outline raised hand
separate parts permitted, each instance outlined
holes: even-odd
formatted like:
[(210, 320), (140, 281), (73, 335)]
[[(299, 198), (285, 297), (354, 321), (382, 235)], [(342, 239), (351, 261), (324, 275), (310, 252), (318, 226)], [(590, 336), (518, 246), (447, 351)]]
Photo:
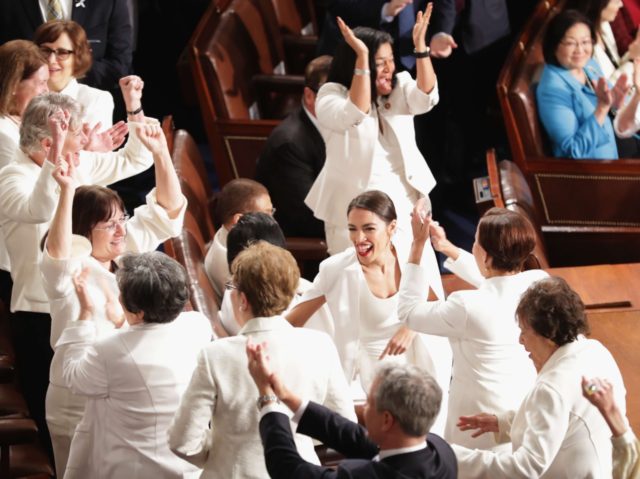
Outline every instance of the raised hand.
[(481, 413), (473, 416), (461, 416), (458, 421), (457, 426), (461, 431), (474, 430), (476, 431), (470, 435), (474, 438), (488, 432), (493, 432), (495, 433), (499, 432), (499, 426), (497, 416), (485, 413)]
[(52, 143), (48, 156), (48, 160), (56, 165), (60, 161), (65, 141), (69, 130), (70, 114), (67, 110), (59, 109), (51, 115), (48, 120), (49, 129), (51, 133)]
[(444, 33), (438, 33), (432, 37), (430, 44), (431, 52), (431, 56), (438, 58), (445, 58), (449, 57), (452, 53), (453, 49), (457, 48), (458, 46), (454, 39), (451, 35)]
[(610, 89), (606, 80), (604, 77), (599, 77), (594, 87), (595, 92), (597, 97), (598, 105), (604, 108), (608, 111), (611, 107), (613, 102), (613, 95), (611, 89)]
[(412, 0), (392, 0), (384, 4), (386, 5), (383, 7), (385, 8), (384, 15), (387, 16), (394, 17), (398, 15), (407, 6), (412, 4)]
[(271, 389), (270, 379), (272, 374), (269, 362), (269, 358), (266, 352), (267, 345), (266, 342), (254, 344), (249, 337), (246, 344), (246, 350), (248, 361), (249, 372), (260, 392), (262, 394)]
[(101, 124), (99, 121), (92, 129), (86, 122), (83, 126), (87, 137), (87, 144), (85, 149), (89, 151), (100, 152), (108, 152), (113, 151), (122, 145), (128, 132), (128, 126), (124, 121), (120, 121), (108, 129), (98, 133)]
[(640, 30), (639, 28), (634, 39), (629, 45), (627, 50), (631, 59), (636, 60), (640, 57)]
[(127, 111), (135, 111), (141, 107), (141, 101), (144, 84), (143, 80), (139, 77), (135, 75), (130, 75), (119, 79), (119, 85), (121, 89), (125, 103)]
[[(633, 76), (632, 83), (635, 89), (635, 93), (636, 95), (640, 95), (640, 55), (639, 57), (634, 59), (634, 71)], [(640, 31), (639, 29), (639, 33), (640, 35)]]
[(426, 35), (433, 7), (433, 5), (430, 1), (427, 5), (424, 12), (420, 11), (417, 14), (415, 23), (413, 29), (412, 34), (415, 50), (419, 52), (424, 52), (426, 49)]
[(148, 124), (143, 126), (138, 127), (136, 131), (140, 140), (148, 150), (152, 152), (152, 154), (156, 155), (169, 154), (166, 139), (164, 133), (159, 125), (150, 125)]
[(623, 106), (628, 92), (629, 92), (630, 88), (627, 84), (628, 82), (628, 78), (626, 74), (622, 74), (618, 79), (615, 84), (611, 91), (612, 95), (612, 109), (619, 110)]
[(369, 52), (368, 48), (363, 41), (356, 37), (352, 29), (348, 27), (344, 21), (338, 16), (336, 20), (341, 33), (343, 36), (346, 42), (354, 51), (358, 57), (367, 57)]
[(89, 273), (89, 269), (85, 267), (73, 276), (73, 283), (80, 305), (80, 313), (79, 320), (86, 320), (92, 318), (94, 311), (94, 305), (87, 288), (87, 280)]
[(403, 325), (396, 332), (389, 341), (385, 349), (380, 356), (379, 359), (383, 359), (387, 355), (399, 355), (404, 353), (412, 343), (416, 335), (416, 333), (407, 327)]
[(74, 192), (79, 184), (77, 179), (75, 161), (74, 163), (72, 154), (67, 154), (65, 158), (58, 161), (52, 175), (62, 191), (70, 190)]

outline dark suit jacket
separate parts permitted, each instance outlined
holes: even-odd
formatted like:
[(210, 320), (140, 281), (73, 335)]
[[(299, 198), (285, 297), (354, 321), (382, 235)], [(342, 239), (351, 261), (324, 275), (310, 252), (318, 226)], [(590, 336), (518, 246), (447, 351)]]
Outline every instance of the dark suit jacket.
[(326, 54), (333, 55), (338, 41), (342, 36), (335, 20), (338, 15), (344, 20), (346, 24), (352, 28), (359, 26), (364, 26), (377, 29), (380, 29), (380, 14), (382, 6), (387, 0), (326, 0), (323, 2), (326, 12), (322, 32), (318, 43), (317, 50), (318, 55)]
[(510, 33), (510, 25), (506, 0), (466, 0), (464, 9), (460, 14), (460, 19), (456, 14), (456, 0), (434, 0), (434, 8), (429, 33), (431, 35), (441, 32), (452, 34), (458, 21), (462, 39), (458, 38), (467, 53), (473, 53), (491, 44)]
[[(132, 28), (128, 0), (84, 0), (84, 7), (76, 6), (79, 0), (72, 0), (72, 19), (81, 25), (86, 31), (93, 53), (93, 66), (82, 82), (106, 90), (112, 89), (120, 78), (130, 73), (132, 58)], [(36, 28), (44, 22), (38, 0), (0, 0), (0, 43), (15, 39), (32, 39)]]
[(336, 470), (308, 463), (299, 456), (293, 439), (288, 416), (275, 412), (265, 414), (260, 423), (260, 432), (265, 452), (265, 460), (271, 479), (286, 479), (379, 478), (387, 479), (412, 478), (426, 479), (431, 478), (453, 479), (457, 477), (457, 462), (451, 447), (439, 436), (429, 434), (427, 438), (427, 448), (419, 451), (392, 456), (379, 461), (371, 461), (378, 453), (378, 448), (368, 437), (364, 428), (315, 403), (310, 402), (298, 425), (297, 432), (315, 438), (349, 458), (341, 462)]
[(275, 217), (286, 236), (324, 237), (324, 227), (323, 222), (315, 218), (312, 212), (303, 201), (325, 162), (325, 143), (318, 131), (301, 106), (275, 128), (269, 137), (257, 163), (256, 179), (267, 187), (273, 204), (276, 209)]

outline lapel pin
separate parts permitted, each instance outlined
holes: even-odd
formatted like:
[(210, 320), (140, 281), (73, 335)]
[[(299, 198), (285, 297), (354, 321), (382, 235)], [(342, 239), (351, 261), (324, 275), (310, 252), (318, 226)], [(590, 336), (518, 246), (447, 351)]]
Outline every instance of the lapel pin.
[(79, 0), (75, 3), (75, 7), (78, 8), (86, 8), (85, 1), (86, 0)]

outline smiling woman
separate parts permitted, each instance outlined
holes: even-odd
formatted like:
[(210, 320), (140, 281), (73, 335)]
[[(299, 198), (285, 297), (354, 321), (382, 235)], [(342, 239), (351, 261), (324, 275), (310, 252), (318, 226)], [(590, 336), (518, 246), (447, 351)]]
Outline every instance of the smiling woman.
[(48, 61), (49, 73), (49, 87), (51, 91), (67, 94), (84, 106), (85, 115), (84, 120), (92, 126), (99, 121), (104, 129), (112, 125), (114, 104), (110, 93), (78, 83), (77, 79), (82, 79), (92, 66), (92, 55), (85, 31), (79, 24), (71, 20), (54, 20), (43, 24), (35, 31), (34, 40)]

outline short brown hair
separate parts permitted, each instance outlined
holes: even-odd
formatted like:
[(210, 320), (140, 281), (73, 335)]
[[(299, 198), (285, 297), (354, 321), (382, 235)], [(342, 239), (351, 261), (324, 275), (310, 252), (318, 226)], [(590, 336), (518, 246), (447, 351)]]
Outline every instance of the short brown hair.
[(478, 225), (478, 242), (492, 260), (492, 268), (502, 271), (520, 271), (525, 261), (535, 248), (536, 241), (535, 232), (530, 222), (520, 214), (506, 209), (494, 207), (488, 210), (481, 219)]
[(51, 43), (56, 41), (63, 33), (67, 33), (73, 46), (74, 64), (73, 76), (78, 79), (83, 78), (90, 69), (92, 65), (92, 52), (85, 31), (82, 26), (72, 20), (52, 20), (40, 25), (36, 30), (34, 36), (34, 42), (39, 46), (45, 43)]
[(258, 198), (264, 195), (268, 196), (269, 194), (266, 188), (260, 182), (245, 178), (237, 178), (224, 185), (217, 199), (215, 211), (215, 219), (218, 226), (226, 223), (236, 214), (244, 214), (255, 210), (255, 203)]
[(33, 42), (25, 40), (13, 40), (0, 45), (0, 115), (7, 115), (11, 113), (13, 94), (20, 82), (29, 78), (38, 70), (43, 66), (47, 65), (47, 60), (36, 45)]
[(332, 59), (331, 55), (322, 55), (310, 61), (305, 68), (305, 86), (317, 93), (319, 89), (326, 81), (330, 70)]
[(239, 253), (231, 265), (233, 279), (238, 291), (244, 293), (255, 317), (266, 316), (272, 316), (280, 314), (289, 306), (298, 286), (299, 278), (299, 270), (295, 260), (289, 251), (262, 241), (258, 241)]
[(584, 304), (579, 296), (568, 284), (565, 280), (559, 277), (550, 277), (535, 282), (523, 293), (516, 311), (518, 320), (527, 324), (539, 335), (552, 341), (559, 346), (575, 341), (579, 334), (588, 334), (589, 326), (585, 311)]
[(105, 187), (96, 185), (84, 185), (77, 188), (75, 192), (72, 209), (72, 230), (73, 234), (81, 235), (90, 239), (93, 228), (100, 222), (109, 220), (118, 209), (126, 211), (124, 203), (120, 196), (115, 191)]

